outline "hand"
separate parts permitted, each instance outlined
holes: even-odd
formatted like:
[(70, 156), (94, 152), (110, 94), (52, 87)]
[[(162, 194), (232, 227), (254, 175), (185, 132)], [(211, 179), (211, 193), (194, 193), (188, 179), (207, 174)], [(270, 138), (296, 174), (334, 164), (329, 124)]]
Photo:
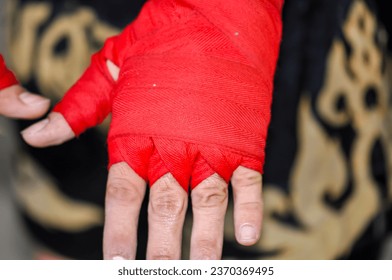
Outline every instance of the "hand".
[[(188, 200), (187, 190), (190, 182), (193, 214), (193, 222), (190, 259), (220, 259), (222, 250), (224, 221), (228, 197), (227, 184), (231, 180), (233, 186), (235, 231), (238, 243), (250, 246), (259, 240), (262, 217), (261, 170), (266, 132), (268, 124), (273, 72), (276, 61), (280, 32), (265, 35), (264, 27), (279, 26), (279, 8), (270, 5), (268, 12), (276, 13), (269, 17), (263, 7), (254, 15), (253, 6), (247, 7), (247, 14), (262, 22), (253, 31), (260, 40), (249, 44), (248, 26), (233, 33), (221, 32), (228, 26), (219, 26), (221, 18), (210, 11), (208, 4), (200, 9), (208, 15), (196, 13), (188, 5), (182, 6), (181, 1), (172, 6), (169, 1), (155, 1), (147, 2), (137, 20), (126, 28), (119, 36), (109, 39), (101, 51), (93, 57), (92, 64), (47, 119), (25, 130), (22, 135), (29, 144), (40, 147), (62, 143), (103, 120), (112, 111), (112, 122), (108, 140), (110, 165), (106, 196), (104, 242), (104, 259), (133, 259), (136, 253), (138, 216), (148, 180), (151, 185), (148, 216), (149, 224), (147, 259), (179, 259), (181, 252), (182, 229)], [(224, 1), (226, 12), (231, 10), (229, 25), (237, 22), (236, 1)], [(261, 58), (254, 55), (254, 49), (269, 49), (269, 55)], [(237, 45), (244, 46), (240, 52)], [(265, 5), (257, 0), (256, 5)]]
[(0, 115), (12, 118), (29, 119), (33, 119), (38, 118), (42, 116), (46, 113), (49, 108), (50, 103), (49, 99), (47, 99), (41, 96), (27, 92), (25, 89), (18, 85), (13, 85), (1, 90), (0, 91)]
[(28, 92), (19, 85), (13, 73), (6, 67), (5, 62), (2, 55), (0, 53), (0, 115), (12, 118), (32, 119), (40, 117), (46, 113), (51, 102), (47, 99), (38, 95), (35, 95)]
[[(146, 190), (146, 183), (127, 163), (121, 162), (112, 166), (109, 171), (105, 210), (104, 259), (134, 259), (136, 254), (138, 217), (140, 209)], [(180, 259), (181, 249), (182, 229), (188, 202), (188, 195), (176, 181), (171, 174), (167, 174), (155, 183), (150, 192), (149, 207), (149, 234), (147, 258), (152, 259)], [(227, 183), (216, 174), (203, 181), (191, 194), (194, 220), (190, 259), (219, 259), (222, 251), (224, 219), (228, 198)], [(244, 167), (238, 167), (232, 178), (232, 182), (235, 205), (234, 217), (236, 238), (240, 244), (248, 246), (256, 243), (260, 235), (262, 215), (262, 198), (261, 194), (262, 182), (260, 173)], [(60, 113), (52, 112), (46, 119), (39, 122), (22, 132), (25, 141), (31, 145), (38, 147), (44, 147), (59, 144), (72, 139), (75, 135), (68, 124)], [(118, 79), (119, 69), (109, 61), (107, 66), (114, 80)]]

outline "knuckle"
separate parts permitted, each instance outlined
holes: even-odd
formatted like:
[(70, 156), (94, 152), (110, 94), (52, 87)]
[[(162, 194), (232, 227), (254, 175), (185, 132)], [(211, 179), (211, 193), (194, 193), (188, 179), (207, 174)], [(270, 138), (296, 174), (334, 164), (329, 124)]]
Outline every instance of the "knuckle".
[(130, 181), (124, 178), (118, 177), (114, 178), (110, 178), (112, 179), (108, 181), (106, 195), (107, 199), (111, 199), (120, 201), (124, 201), (128, 203), (133, 203), (133, 202), (137, 203), (141, 201), (143, 199), (142, 198), (139, 192), (135, 191)]
[(257, 201), (240, 202), (238, 205), (238, 206), (240, 209), (240, 211), (244, 212), (244, 211), (252, 213), (258, 213), (262, 211), (262, 206), (263, 208), (262, 201), (261, 200)]
[(215, 260), (220, 258), (220, 257), (217, 253), (219, 248), (216, 241), (208, 240), (198, 240), (196, 246), (197, 246), (197, 250), (196, 259), (205, 260)]
[(259, 186), (263, 185), (262, 184), (262, 178), (261, 174), (253, 170), (242, 168), (241, 169), (237, 169), (233, 175), (232, 180), (231, 180), (234, 187), (238, 188), (239, 189), (246, 189), (250, 187)]
[(218, 207), (226, 203), (228, 195), (228, 189), (224, 184), (219, 184), (205, 183), (207, 184), (202, 184), (195, 188), (192, 192), (192, 202), (195, 208), (209, 208)]
[(168, 189), (159, 189), (155, 190), (152, 190), (151, 194), (150, 203), (150, 207), (149, 211), (153, 214), (161, 218), (168, 218), (175, 219), (181, 216), (185, 212), (186, 204), (186, 199), (183, 194), (181, 194), (178, 190)]

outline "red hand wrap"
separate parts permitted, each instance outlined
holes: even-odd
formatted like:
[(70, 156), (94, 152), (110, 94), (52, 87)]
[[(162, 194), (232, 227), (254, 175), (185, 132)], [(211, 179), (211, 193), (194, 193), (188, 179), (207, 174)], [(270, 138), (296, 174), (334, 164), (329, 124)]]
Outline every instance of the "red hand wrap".
[[(108, 140), (110, 164), (125, 161), (142, 177), (151, 184), (169, 171), (186, 190), (189, 184), (194, 187), (210, 175), (217, 173), (228, 182), (234, 170), (241, 165), (261, 172), (264, 161), (264, 150), (270, 116), (273, 80), (281, 35), (281, 11), (283, 0), (209, 0), (150, 0), (143, 8), (137, 20), (126, 28), (121, 34), (108, 40), (102, 50), (92, 58), (92, 63), (83, 76), (56, 107), (55, 111), (62, 113), (76, 134), (102, 121), (108, 113), (112, 111), (112, 121)], [(120, 67), (119, 81), (113, 82), (105, 65), (108, 59)]]
[(0, 90), (16, 84), (18, 83), (17, 80), (14, 75), (10, 70), (8, 70), (6, 66), (3, 58), (1, 54), (0, 55)]

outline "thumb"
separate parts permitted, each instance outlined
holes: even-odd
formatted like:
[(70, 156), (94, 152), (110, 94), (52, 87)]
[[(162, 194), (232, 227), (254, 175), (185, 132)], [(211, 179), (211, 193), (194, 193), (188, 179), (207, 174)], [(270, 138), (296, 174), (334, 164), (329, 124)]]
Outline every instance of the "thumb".
[(25, 89), (18, 85), (15, 85), (4, 89), (0, 91), (0, 115), (12, 118), (29, 119), (33, 119), (38, 118), (45, 114), (49, 108), (50, 104), (50, 100), (43, 97), (26, 91)]
[(48, 118), (40, 121), (27, 128), (21, 132), (23, 138), (29, 145), (40, 148), (50, 146), (59, 145), (75, 137), (75, 135), (71, 128), (66, 121), (62, 114), (55, 112), (53, 112), (48, 115)]
[[(49, 117), (36, 123), (27, 128), (21, 132), (23, 138), (29, 145), (40, 148), (50, 146), (59, 145), (75, 137), (75, 134), (70, 126), (62, 114), (58, 112), (52, 112), (47, 116)], [(118, 79), (119, 72), (119, 68), (110, 61), (107, 61), (108, 70), (114, 81)]]

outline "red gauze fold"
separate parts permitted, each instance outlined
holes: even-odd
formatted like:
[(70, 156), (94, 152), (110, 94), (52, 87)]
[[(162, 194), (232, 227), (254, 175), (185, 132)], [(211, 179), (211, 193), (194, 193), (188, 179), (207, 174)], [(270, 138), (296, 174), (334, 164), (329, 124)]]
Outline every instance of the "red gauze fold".
[[(54, 110), (62, 113), (77, 135), (100, 122), (111, 112), (112, 118), (108, 141), (110, 165), (125, 161), (143, 178), (152, 184), (163, 175), (170, 172), (185, 190), (189, 184), (194, 187), (212, 174), (218, 173), (227, 183), (236, 168), (241, 165), (261, 172), (264, 161), (264, 151), (270, 117), (273, 79), (281, 35), (281, 10), (283, 1), (251, 0), (242, 1), (232, 0), (191, 0), (175, 1), (153, 0), (146, 3), (137, 19), (120, 34), (107, 40), (103, 49), (93, 57), (91, 65), (82, 77), (70, 90)], [(121, 68), (117, 83), (110, 77), (106, 65), (108, 59)]]
[(8, 70), (5, 64), (5, 62), (2, 55), (0, 53), (0, 90), (16, 84), (18, 83), (17, 80), (14, 75), (10, 70)]

